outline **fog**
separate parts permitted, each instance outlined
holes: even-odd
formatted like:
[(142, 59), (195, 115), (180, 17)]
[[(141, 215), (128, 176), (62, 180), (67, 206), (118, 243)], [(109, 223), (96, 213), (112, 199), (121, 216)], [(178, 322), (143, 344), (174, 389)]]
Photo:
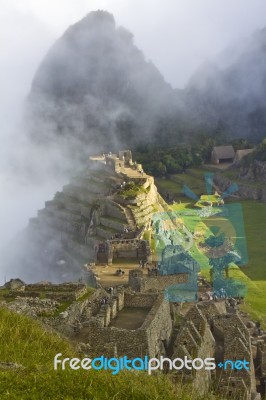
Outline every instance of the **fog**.
[[(25, 99), (30, 90), (32, 79), (39, 65), (49, 49), (68, 27), (82, 18), (92, 10), (103, 9), (113, 13), (117, 24), (125, 27), (134, 34), (134, 42), (157, 67), (167, 81), (175, 88), (183, 88), (195, 70), (204, 62), (213, 59), (229, 46), (241, 42), (255, 31), (265, 26), (266, 4), (264, 0), (234, 0), (234, 2), (227, 0), (166, 0), (162, 2), (155, 0), (122, 0), (95, 1), (81, 0), (74, 1), (58, 0), (25, 0), (21, 2), (17, 0), (2, 0), (0, 11), (0, 63), (1, 67), (0, 84), (2, 98), (0, 110), (0, 136), (1, 140), (0, 153), (0, 250), (13, 239), (16, 233), (26, 226), (29, 218), (36, 215), (37, 210), (44, 207), (44, 201), (52, 198), (54, 193), (66, 182), (63, 172), (51, 177), (46, 171), (52, 159), (60, 157), (55, 147), (38, 154), (38, 148), (27, 141), (21, 121)], [(3, 279), (0, 263), (0, 282)], [(29, 164), (30, 158), (34, 161)]]

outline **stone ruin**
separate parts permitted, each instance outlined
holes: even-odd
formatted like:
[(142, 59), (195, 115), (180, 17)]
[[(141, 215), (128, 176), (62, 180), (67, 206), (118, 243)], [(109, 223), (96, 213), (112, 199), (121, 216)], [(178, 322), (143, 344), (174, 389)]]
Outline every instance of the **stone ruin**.
[(81, 341), (89, 345), (94, 356), (99, 356), (103, 354), (110, 357), (114, 356), (119, 357), (126, 355), (130, 358), (147, 356), (154, 357), (165, 353), (165, 349), (164, 345), (169, 343), (172, 330), (172, 323), (170, 315), (170, 308), (169, 304), (162, 295), (153, 293), (132, 293), (121, 290), (109, 300), (108, 304), (102, 305), (98, 313), (83, 323), (75, 339)]
[[(146, 355), (153, 357), (163, 355), (171, 358), (187, 356), (193, 358), (215, 357), (217, 362), (222, 362), (227, 359), (245, 359), (250, 363), (251, 371), (236, 371), (216, 369), (215, 374), (204, 371), (185, 371), (172, 373), (173, 379), (190, 381), (198, 392), (204, 394), (215, 384), (223, 396), (247, 400), (258, 400), (261, 396), (256, 392), (264, 393), (266, 376), (266, 334), (262, 333), (258, 334), (254, 323), (245, 321), (246, 317), (222, 301), (200, 301), (196, 304), (191, 303), (185, 316), (179, 304), (167, 301), (163, 293), (167, 287), (188, 283), (190, 271), (197, 273), (197, 266), (187, 260), (178, 273), (163, 275), (145, 275), (141, 269), (130, 270), (128, 288), (118, 287), (112, 296), (93, 281), (98, 288), (86, 299), (87, 286), (80, 283), (74, 283), (53, 285), (49, 283), (27, 285), (19, 279), (13, 280), (4, 288), (9, 290), (3, 297), (4, 305), (14, 311), (25, 313), (38, 318), (78, 343), (83, 352), (97, 355), (139, 357)], [(149, 261), (151, 253), (148, 242), (142, 239), (143, 228), (149, 227), (155, 209), (164, 212), (167, 208), (158, 193), (152, 177), (138, 175), (138, 170), (142, 167), (133, 163), (130, 151), (123, 151), (117, 155), (108, 154), (91, 160), (89, 167), (64, 187), (62, 192), (56, 194), (52, 201), (46, 202), (44, 210), (39, 211), (38, 217), (30, 221), (30, 237), (33, 242), (37, 239), (45, 249), (44, 259), (49, 265), (49, 239), (53, 238), (53, 247), (56, 240), (59, 250), (50, 268), (57, 269), (62, 273), (70, 267), (77, 272), (79, 278), (82, 263), (102, 263), (111, 264), (114, 258), (135, 258)], [(117, 188), (129, 180), (134, 180), (146, 191), (128, 199), (124, 198)], [(167, 267), (171, 267), (170, 259), (174, 254), (166, 254)], [(62, 303), (67, 304), (63, 312), (58, 312)], [(175, 323), (176, 318), (180, 320), (179, 327)], [(129, 321), (136, 321), (134, 325)]]
[[(112, 294), (101, 287), (86, 296), (87, 286), (79, 283), (72, 283), (53, 285), (48, 282), (27, 285), (21, 280), (13, 280), (5, 285), (3, 299), (8, 300), (3, 305), (14, 311), (36, 317), (79, 344), (80, 352), (94, 356), (121, 357), (125, 355), (130, 358), (149, 356), (154, 357), (164, 356), (171, 359), (188, 357), (189, 359), (214, 357), (217, 365), (216, 370), (191, 370), (169, 371), (173, 380), (191, 382), (195, 390), (203, 395), (214, 388), (225, 398), (232, 398), (240, 400), (259, 400), (265, 389), (266, 367), (266, 334), (251, 321), (247, 320), (247, 315), (238, 311), (237, 306), (225, 300), (216, 301), (202, 301), (187, 304), (186, 313), (180, 303), (170, 303), (163, 294), (164, 289), (170, 282), (164, 282), (159, 279), (172, 279), (171, 275), (144, 277), (141, 270), (132, 270), (130, 276), (131, 288), (119, 287), (114, 288)], [(230, 366), (225, 370), (217, 366), (227, 360), (235, 361), (239, 359), (248, 361), (250, 370), (233, 370)], [(39, 304), (47, 302), (54, 302), (46, 306), (51, 312), (46, 314)], [(181, 282), (186, 279), (185, 273), (176, 278)], [(64, 311), (59, 312), (59, 305), (68, 304)], [(28, 309), (22, 308), (26, 300)], [(26, 311), (31, 308), (32, 314)], [(36, 306), (40, 313), (36, 313)], [(138, 281), (139, 287), (135, 288)]]
[(134, 269), (129, 271), (129, 279), (128, 283), (131, 288), (136, 292), (157, 291), (164, 291), (168, 287), (172, 285), (176, 285), (180, 284), (187, 283), (189, 278), (189, 274), (185, 273), (174, 274), (164, 275), (144, 275), (143, 271), (139, 269)]
[(142, 168), (141, 164), (138, 164), (132, 160), (132, 154), (130, 150), (122, 150), (117, 154), (113, 154), (115, 153), (110, 152), (106, 154), (90, 156), (89, 159), (95, 163), (96, 163), (102, 168), (110, 169), (117, 173), (125, 172), (124, 171), (125, 168), (133, 168), (137, 170), (141, 170)]
[[(207, 301), (209, 302), (200, 302), (191, 307), (185, 316), (184, 322), (181, 325), (177, 333), (174, 344), (174, 352), (171, 358), (188, 356), (190, 358), (199, 358), (215, 357), (216, 365), (218, 365), (226, 360), (245, 360), (249, 362), (250, 370), (242, 369), (241, 371), (233, 369), (229, 367), (225, 370), (217, 367), (215, 371), (194, 370), (190, 371), (185, 369), (183, 371), (183, 379), (192, 382), (197, 392), (203, 395), (214, 385), (224, 398), (232, 398), (242, 400), (252, 400), (261, 398), (256, 389), (260, 389), (259, 380), (263, 373), (263, 369), (258, 344), (258, 354), (254, 359), (251, 344), (251, 336), (249, 331), (241, 319), (240, 315), (227, 308), (224, 301), (218, 302)], [(260, 359), (261, 370), (255, 374), (254, 363), (258, 363)], [(180, 380), (180, 375), (176, 377)]]
[(72, 302), (77, 300), (83, 296), (87, 291), (87, 285), (80, 283), (73, 283), (73, 282), (58, 284), (53, 284), (49, 282), (43, 282), (32, 284), (27, 284), (19, 279), (12, 279), (5, 284), (3, 288), (9, 289), (7, 294), (6, 292), (3, 297), (6, 299), (11, 299), (15, 297), (24, 298), (22, 297), (42, 298), (58, 300), (60, 302), (66, 302), (64, 301)]
[[(163, 211), (168, 207), (158, 193), (152, 177), (140, 172), (141, 166), (133, 162), (130, 150), (123, 150), (118, 155), (110, 154), (99, 156), (91, 157), (86, 168), (70, 180), (70, 183), (64, 186), (61, 192), (57, 192), (53, 199), (45, 202), (45, 208), (38, 211), (37, 217), (31, 218), (27, 229), (21, 234), (22, 242), (17, 243), (17, 255), (22, 261), (21, 269), (28, 271), (34, 267), (40, 279), (49, 279), (55, 281), (76, 280), (81, 277), (82, 267), (85, 263), (111, 264), (114, 258), (124, 258), (129, 256), (137, 260), (142, 259), (149, 260), (150, 254), (149, 243), (143, 240), (143, 232), (150, 226), (154, 210)], [(123, 191), (125, 187), (132, 183), (138, 190), (130, 197), (126, 197)], [(12, 259), (12, 251), (9, 252), (10, 263), (16, 263), (17, 259)], [(28, 259), (25, 255), (29, 254)]]

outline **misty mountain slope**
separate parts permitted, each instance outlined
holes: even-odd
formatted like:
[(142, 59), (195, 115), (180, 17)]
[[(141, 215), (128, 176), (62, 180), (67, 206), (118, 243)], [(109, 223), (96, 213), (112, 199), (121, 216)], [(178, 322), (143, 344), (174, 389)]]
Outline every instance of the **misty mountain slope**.
[(247, 42), (246, 47), (242, 44), (240, 54), (237, 48), (231, 48), (232, 52), (238, 52), (238, 56), (228, 65), (220, 68), (219, 64), (205, 65), (198, 70), (191, 79), (186, 89), (185, 107), (188, 111), (193, 113), (195, 118), (204, 126), (214, 126), (218, 120), (222, 121), (225, 130), (230, 136), (249, 137), (256, 141), (260, 140), (265, 134), (266, 122), (266, 29), (256, 32)]
[[(247, 137), (256, 142), (266, 135), (266, 30), (261, 30), (237, 47), (233, 46), (210, 64), (205, 64), (192, 76), (185, 90), (172, 89), (166, 82), (156, 67), (150, 62), (146, 61), (141, 51), (134, 45), (132, 34), (125, 29), (117, 27), (113, 16), (106, 11), (96, 11), (89, 14), (83, 19), (69, 28), (50, 50), (37, 70), (27, 102), (25, 117), (26, 128), (33, 142), (60, 150), (68, 160), (84, 160), (91, 151), (105, 151), (116, 150), (122, 147), (135, 149), (139, 144), (149, 143), (159, 147), (177, 145), (181, 142), (191, 143), (191, 138), (199, 133), (215, 134), (224, 133), (228, 138)], [(62, 162), (55, 159), (55, 164), (62, 166)]]
[(133, 45), (133, 36), (123, 28), (117, 28), (112, 14), (102, 11), (97, 11), (89, 14), (79, 22), (69, 28), (50, 50), (40, 66), (34, 78), (28, 99), (27, 116), (31, 136), (37, 141), (44, 142), (60, 138), (62, 147), (71, 138), (71, 146), (82, 152), (84, 145), (97, 148), (106, 146), (106, 138), (110, 145), (122, 142), (127, 145), (149, 136), (153, 129), (153, 122), (167, 107), (166, 103), (171, 95), (172, 90), (152, 63), (146, 61), (142, 53)]

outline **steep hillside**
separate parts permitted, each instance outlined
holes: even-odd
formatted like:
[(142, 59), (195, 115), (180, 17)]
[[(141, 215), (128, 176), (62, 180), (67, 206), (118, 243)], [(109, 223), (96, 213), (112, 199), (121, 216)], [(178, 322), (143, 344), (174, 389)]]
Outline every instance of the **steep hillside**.
[[(53, 199), (45, 202), (45, 208), (38, 211), (37, 217), (31, 218), (28, 227), (17, 236), (14, 243), (10, 243), (3, 257), (3, 271), (10, 278), (17, 275), (29, 282), (40, 280), (62, 281), (79, 279), (82, 274), (82, 266), (86, 263), (95, 262), (97, 258), (98, 247), (113, 239), (142, 239), (145, 227), (151, 223), (152, 216), (155, 211), (163, 211), (167, 209), (167, 205), (158, 193), (152, 177), (138, 171), (130, 158), (130, 165), (122, 166), (123, 160), (112, 154), (104, 157), (100, 156), (88, 161), (85, 168), (72, 178), (68, 184), (63, 187), (62, 191), (56, 193)], [(108, 259), (104, 259), (105, 264)]]

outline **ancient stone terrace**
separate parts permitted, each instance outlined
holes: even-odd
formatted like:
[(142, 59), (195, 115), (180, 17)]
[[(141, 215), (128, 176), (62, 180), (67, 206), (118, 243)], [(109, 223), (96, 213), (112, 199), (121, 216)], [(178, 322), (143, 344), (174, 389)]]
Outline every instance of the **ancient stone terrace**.
[(53, 284), (45, 282), (44, 283), (28, 284), (23, 283), (25, 282), (19, 281), (22, 283), (14, 285), (13, 279), (10, 286), (9, 286), (8, 282), (6, 288), (10, 288), (7, 293), (5, 293), (3, 297), (7, 299), (20, 297), (43, 298), (51, 299), (55, 300), (59, 302), (66, 302), (75, 301), (82, 297), (87, 291), (87, 285), (80, 283), (71, 283)]
[[(163, 211), (167, 207), (163, 200), (158, 193), (153, 178), (143, 173), (141, 165), (133, 162), (130, 150), (124, 150), (117, 155), (111, 154), (91, 157), (87, 168), (80, 172), (78, 176), (72, 178), (69, 184), (64, 186), (62, 192), (57, 192), (53, 200), (47, 201), (44, 209), (38, 211), (38, 217), (30, 220), (29, 232), (30, 240), (36, 244), (36, 249), (41, 243), (44, 252), (54, 257), (50, 262), (53, 272), (61, 276), (67, 271), (79, 271), (83, 264), (96, 262), (109, 265), (117, 254), (122, 257), (129, 251), (133, 252), (136, 260), (140, 256), (147, 260), (149, 253), (148, 249), (145, 255), (141, 255), (141, 241), (137, 246), (133, 241), (129, 242), (125, 240), (141, 240), (144, 229), (150, 226), (154, 211)], [(59, 268), (57, 264), (60, 260), (64, 261), (65, 267)]]

